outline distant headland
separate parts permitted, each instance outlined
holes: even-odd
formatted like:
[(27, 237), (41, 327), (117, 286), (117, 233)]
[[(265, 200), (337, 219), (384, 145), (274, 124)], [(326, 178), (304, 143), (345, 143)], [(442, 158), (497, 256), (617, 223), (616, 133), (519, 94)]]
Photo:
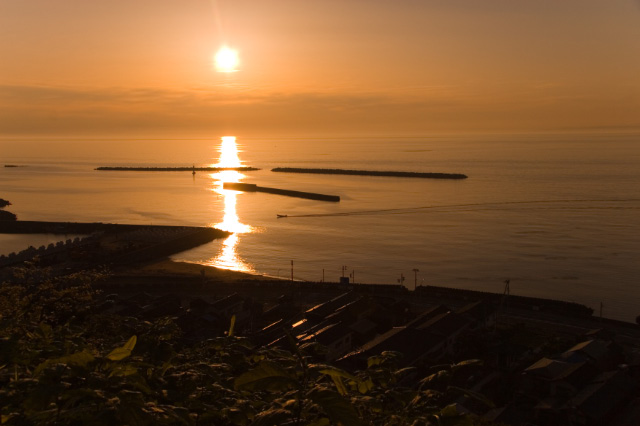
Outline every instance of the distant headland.
[(347, 175), (370, 176), (397, 177), (408, 178), (420, 178), (443, 179), (466, 179), (468, 176), (456, 173), (428, 173), (412, 172), (390, 171), (379, 171), (357, 170), (333, 169), (297, 168), (284, 168), (280, 167), (270, 170), (274, 172), (295, 173), (324, 174)]

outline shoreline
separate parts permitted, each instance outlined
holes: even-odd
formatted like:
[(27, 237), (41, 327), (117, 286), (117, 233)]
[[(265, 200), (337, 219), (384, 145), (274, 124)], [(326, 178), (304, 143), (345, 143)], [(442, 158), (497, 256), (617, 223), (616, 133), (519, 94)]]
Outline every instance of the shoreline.
[[(504, 294), (437, 286), (420, 286), (415, 290), (396, 284), (343, 284), (336, 282), (312, 282), (273, 278), (257, 274), (228, 270), (212, 266), (163, 258), (135, 267), (135, 272), (128, 268), (122, 268), (115, 272), (112, 278), (105, 288), (116, 291), (125, 289), (133, 292), (184, 293), (194, 296), (213, 294), (217, 295), (238, 293), (247, 296), (258, 296), (262, 298), (276, 298), (284, 294), (295, 294), (297, 298), (316, 300), (321, 295), (335, 295), (351, 291), (378, 297), (395, 298), (419, 305), (431, 305), (440, 303), (453, 306), (484, 300), (500, 305)], [(637, 332), (639, 328), (634, 322), (594, 316), (591, 308), (577, 303), (552, 299), (536, 298), (511, 294), (508, 298), (508, 315), (533, 320), (544, 318), (567, 319), (576, 324), (585, 323), (584, 328), (593, 328), (611, 326), (627, 329)], [(202, 269), (205, 273), (203, 280)]]
[(294, 281), (252, 273), (239, 272), (196, 263), (172, 260), (168, 256), (212, 240), (225, 237), (229, 234), (216, 228), (173, 226), (123, 225), (96, 223), (46, 222), (40, 221), (0, 222), (0, 233), (16, 233), (93, 234), (92, 238), (79, 241), (68, 241), (64, 244), (36, 249), (32, 247), (24, 251), (24, 256), (3, 256), (2, 267), (9, 267), (37, 256), (44, 265), (61, 263), (56, 267), (62, 270), (91, 268), (100, 265), (108, 265), (113, 271), (113, 276), (105, 286), (128, 292), (150, 291), (159, 292), (185, 291), (191, 295), (196, 295), (203, 291), (228, 294), (241, 291), (248, 295), (258, 292), (264, 296), (293, 292), (304, 298), (306, 293), (324, 294), (351, 291), (355, 291), (377, 296), (407, 299), (411, 304), (414, 300), (466, 302), (476, 300), (485, 300), (511, 308), (528, 312), (532, 315), (551, 313), (569, 318), (599, 321), (637, 327), (633, 322), (607, 318), (602, 319), (593, 316), (593, 309), (581, 304), (559, 300), (513, 295), (506, 297), (502, 294), (473, 290), (434, 286), (420, 286), (412, 291), (400, 284), (373, 284)]

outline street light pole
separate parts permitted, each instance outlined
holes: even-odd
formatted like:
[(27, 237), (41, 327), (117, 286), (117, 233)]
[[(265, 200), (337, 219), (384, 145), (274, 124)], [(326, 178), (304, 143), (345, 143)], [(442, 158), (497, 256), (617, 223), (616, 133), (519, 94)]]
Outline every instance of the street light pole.
[(414, 275), (414, 291), (416, 290), (417, 284), (417, 274), (419, 271), (419, 269), (415, 268), (413, 269)]

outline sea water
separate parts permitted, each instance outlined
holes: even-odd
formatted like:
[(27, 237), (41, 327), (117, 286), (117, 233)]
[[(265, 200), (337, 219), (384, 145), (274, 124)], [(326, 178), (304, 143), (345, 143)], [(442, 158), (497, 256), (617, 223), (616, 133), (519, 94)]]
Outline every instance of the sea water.
[[(227, 165), (221, 137), (194, 140), (5, 140), (0, 143), (1, 162), (24, 167), (0, 168), (0, 196), (14, 203), (7, 208), (23, 220), (67, 221), (216, 226), (234, 231), (233, 236), (172, 256), (176, 259), (273, 276), (316, 281), (337, 281), (343, 274), (356, 282), (446, 286), (502, 293), (505, 279), (510, 279), (511, 294), (575, 301), (599, 309), (602, 302), (604, 316), (631, 321), (640, 313), (640, 135), (629, 134), (548, 134), (540, 135), (484, 135), (401, 138), (237, 138), (232, 142), (239, 164), (262, 169), (243, 173), (96, 171), (97, 166), (156, 166), (179, 167)], [(469, 175), (466, 180), (413, 179), (381, 177), (271, 173), (273, 167), (331, 168), (456, 173)], [(221, 189), (222, 181), (238, 181), (279, 188), (341, 196), (339, 204), (260, 193), (244, 193)], [(6, 251), (8, 237), (0, 235), (0, 253)]]

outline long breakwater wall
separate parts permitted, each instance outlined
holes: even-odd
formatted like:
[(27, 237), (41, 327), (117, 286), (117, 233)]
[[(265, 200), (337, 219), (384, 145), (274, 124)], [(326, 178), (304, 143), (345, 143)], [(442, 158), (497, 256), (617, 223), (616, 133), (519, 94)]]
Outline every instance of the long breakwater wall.
[(222, 188), (247, 192), (261, 192), (287, 196), (301, 198), (323, 201), (336, 202), (340, 202), (340, 197), (338, 196), (307, 192), (288, 190), (258, 186), (254, 184), (242, 183), (225, 182)]
[(412, 172), (390, 171), (346, 170), (348, 169), (326, 169), (304, 168), (273, 168), (271, 172), (296, 173), (321, 174), (346, 175), (390, 177), (413, 178), (447, 179), (465, 179), (469, 176), (463, 174), (453, 173), (430, 173)]
[(103, 166), (95, 168), (95, 170), (102, 171), (136, 171), (157, 172), (190, 171), (188, 172), (197, 171), (209, 172), (230, 171), (256, 171), (261, 169), (250, 167), (118, 167)]

